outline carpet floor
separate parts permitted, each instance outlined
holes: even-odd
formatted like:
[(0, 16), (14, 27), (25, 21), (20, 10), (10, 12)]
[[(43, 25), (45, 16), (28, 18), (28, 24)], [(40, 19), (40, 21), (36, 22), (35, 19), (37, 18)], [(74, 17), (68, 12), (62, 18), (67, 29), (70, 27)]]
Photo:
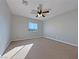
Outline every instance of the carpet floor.
[(78, 53), (77, 48), (78, 47), (76, 47), (62, 43), (52, 40), (45, 38), (38, 38), (36, 39), (29, 39), (25, 40), (15, 41), (11, 42), (11, 43), (4, 54), (3, 57), (6, 57), (8, 59), (78, 59), (77, 54), (78, 56), (77, 51)]

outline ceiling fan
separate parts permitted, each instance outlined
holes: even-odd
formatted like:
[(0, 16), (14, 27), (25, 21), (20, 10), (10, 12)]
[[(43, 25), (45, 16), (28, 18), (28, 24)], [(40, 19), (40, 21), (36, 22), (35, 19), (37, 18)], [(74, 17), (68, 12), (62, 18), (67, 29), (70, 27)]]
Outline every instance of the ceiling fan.
[(37, 10), (32, 10), (31, 14), (32, 12), (32, 14), (36, 14), (36, 17), (45, 17), (45, 14), (50, 13), (48, 12), (52, 9), (48, 9), (47, 11), (47, 9), (43, 11), (43, 9), (42, 4), (39, 4), (38, 8), (37, 6)]

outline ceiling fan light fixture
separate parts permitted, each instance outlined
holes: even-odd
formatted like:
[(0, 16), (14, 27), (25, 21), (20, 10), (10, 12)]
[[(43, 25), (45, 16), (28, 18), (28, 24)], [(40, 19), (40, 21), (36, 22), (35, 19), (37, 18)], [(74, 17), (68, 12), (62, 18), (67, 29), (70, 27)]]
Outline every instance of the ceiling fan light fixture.
[(39, 18), (40, 16), (41, 18), (42, 14), (37, 14)]

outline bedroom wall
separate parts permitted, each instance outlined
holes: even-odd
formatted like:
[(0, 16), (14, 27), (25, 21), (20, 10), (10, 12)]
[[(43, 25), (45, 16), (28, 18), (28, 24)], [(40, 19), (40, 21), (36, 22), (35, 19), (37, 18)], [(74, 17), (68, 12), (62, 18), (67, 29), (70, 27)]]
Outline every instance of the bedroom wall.
[(11, 15), (10, 11), (6, 3), (6, 0), (0, 0), (0, 57), (2, 55), (9, 44), (10, 42), (10, 27)]
[[(14, 15), (13, 15), (12, 19), (13, 17), (13, 22), (12, 20), (13, 24), (13, 30), (12, 31), (13, 35), (12, 33), (12, 38), (14, 41), (17, 40), (22, 40), (27, 39), (38, 38), (43, 36), (43, 22), (42, 21), (33, 19), (20, 16)], [(29, 32), (28, 29), (28, 24), (30, 21), (34, 22), (38, 24), (38, 31), (33, 32)]]
[(78, 16), (77, 12), (78, 14), (77, 9), (74, 10), (70, 11), (57, 16), (51, 18), (45, 21), (44, 22), (44, 31), (43, 29), (44, 33), (44, 37), (48, 38), (62, 42), (75, 46), (77, 46), (78, 42), (78, 36), (77, 38), (78, 32), (77, 28), (78, 29), (77, 27), (78, 23)]

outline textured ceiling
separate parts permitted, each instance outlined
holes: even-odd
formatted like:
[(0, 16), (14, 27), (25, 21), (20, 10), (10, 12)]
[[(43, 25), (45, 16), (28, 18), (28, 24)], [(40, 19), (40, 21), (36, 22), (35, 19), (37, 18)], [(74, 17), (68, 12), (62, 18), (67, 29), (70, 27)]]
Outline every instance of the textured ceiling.
[[(13, 14), (19, 15), (22, 16), (31, 18), (36, 19), (40, 19), (41, 20), (49, 18), (63, 13), (74, 9), (78, 7), (77, 6), (78, 1), (76, 0), (25, 0), (29, 3), (26, 5), (22, 4), (22, 0), (7, 0), (7, 2)], [(46, 9), (52, 9), (49, 14), (45, 14), (47, 15), (45, 18), (41, 17), (36, 18), (35, 16), (37, 15), (31, 14), (31, 12), (32, 10), (37, 8), (39, 4), (43, 4), (43, 8)]]

